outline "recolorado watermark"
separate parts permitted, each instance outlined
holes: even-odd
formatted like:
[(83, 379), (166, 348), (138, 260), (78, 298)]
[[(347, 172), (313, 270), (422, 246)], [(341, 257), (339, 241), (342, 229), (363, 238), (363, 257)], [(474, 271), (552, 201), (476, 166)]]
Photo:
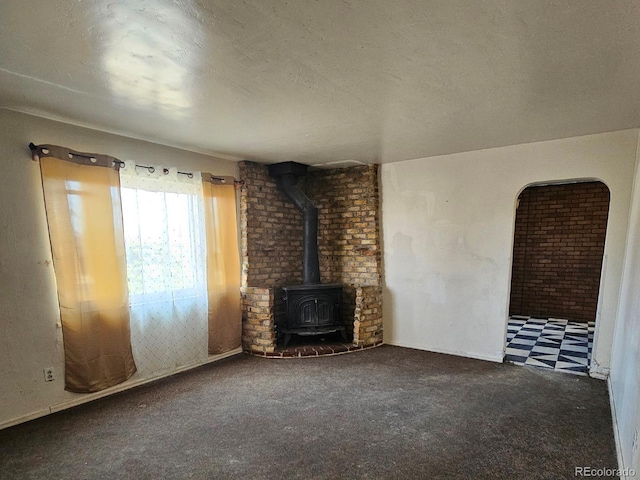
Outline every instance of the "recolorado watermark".
[(616, 468), (596, 468), (584, 466), (576, 466), (573, 474), (577, 477), (623, 477), (627, 478), (636, 476), (636, 472), (634, 469), (626, 468), (622, 469)]

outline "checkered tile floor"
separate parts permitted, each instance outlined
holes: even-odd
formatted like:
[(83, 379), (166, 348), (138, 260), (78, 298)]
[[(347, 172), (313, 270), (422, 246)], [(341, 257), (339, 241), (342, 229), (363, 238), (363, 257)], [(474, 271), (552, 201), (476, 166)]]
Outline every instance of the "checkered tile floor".
[(519, 365), (533, 366), (571, 373), (587, 374), (591, 359), (595, 322), (577, 322), (554, 318), (544, 319), (514, 315), (509, 320), (505, 361)]

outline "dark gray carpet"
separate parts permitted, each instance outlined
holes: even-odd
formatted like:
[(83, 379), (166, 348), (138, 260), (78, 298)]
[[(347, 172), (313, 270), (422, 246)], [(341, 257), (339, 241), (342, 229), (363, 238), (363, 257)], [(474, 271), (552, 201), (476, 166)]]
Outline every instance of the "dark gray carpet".
[(504, 364), (498, 364), (383, 345), (375, 349), (334, 357), (274, 360), (241, 355), (76, 408), (0, 431), (0, 477), (4, 479), (227, 479), (395, 478), (546, 479), (573, 478), (575, 466), (617, 468), (608, 396), (605, 382), (585, 377)]

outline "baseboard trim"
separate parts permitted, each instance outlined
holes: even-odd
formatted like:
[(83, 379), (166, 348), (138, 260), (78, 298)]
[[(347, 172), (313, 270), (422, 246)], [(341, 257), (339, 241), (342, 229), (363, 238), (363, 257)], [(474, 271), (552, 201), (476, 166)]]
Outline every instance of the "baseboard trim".
[(472, 352), (452, 351), (444, 349), (424, 348), (426, 347), (402, 343), (390, 343), (385, 341), (385, 345), (397, 346), (399, 347), (408, 348), (436, 353), (451, 355), (469, 358), (497, 363), (503, 363), (503, 356), (496, 356), (481, 354), (476, 353)]
[(592, 360), (592, 364), (589, 370), (589, 375), (590, 377), (602, 380), (606, 380), (609, 378), (610, 370), (608, 367), (603, 367), (596, 364)]
[(625, 468), (621, 445), (615, 405), (613, 394), (613, 389), (611, 383), (611, 378), (610, 375), (607, 379), (607, 387), (609, 396), (612, 419), (614, 434), (614, 440), (616, 451), (618, 464), (618, 468), (621, 472), (620, 479), (623, 480), (627, 480), (627, 476), (624, 474)]
[(84, 395), (79, 398), (52, 405), (47, 408), (38, 410), (11, 420), (0, 423), (0, 430), (7, 428), (54, 413), (86, 403), (139, 386), (159, 380), (167, 377), (228, 358), (242, 353), (242, 348), (240, 347), (231, 351), (217, 355), (212, 355), (204, 362), (199, 363), (186, 366), (162, 374), (147, 378), (129, 381), (123, 383), (99, 392)]
[(14, 426), (18, 424), (22, 423), (42, 417), (47, 415), (51, 413), (49, 408), (44, 408), (46, 409), (41, 409), (11, 420), (0, 423), (0, 430)]

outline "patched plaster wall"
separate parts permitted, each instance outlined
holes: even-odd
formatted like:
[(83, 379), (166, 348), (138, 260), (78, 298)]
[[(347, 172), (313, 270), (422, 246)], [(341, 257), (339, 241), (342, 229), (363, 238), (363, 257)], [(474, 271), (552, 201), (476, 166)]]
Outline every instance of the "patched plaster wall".
[(612, 338), (617, 311), (636, 152), (637, 129), (419, 159), (381, 166), (382, 220), (385, 281), (384, 290), (385, 343), (498, 361), (502, 360), (505, 345), (516, 199), (521, 191), (530, 184), (583, 179), (602, 180), (611, 191), (611, 198), (598, 310), (593, 369), (606, 374), (610, 363)]

